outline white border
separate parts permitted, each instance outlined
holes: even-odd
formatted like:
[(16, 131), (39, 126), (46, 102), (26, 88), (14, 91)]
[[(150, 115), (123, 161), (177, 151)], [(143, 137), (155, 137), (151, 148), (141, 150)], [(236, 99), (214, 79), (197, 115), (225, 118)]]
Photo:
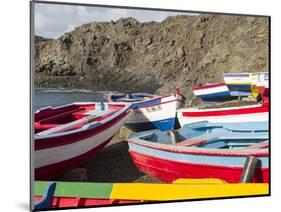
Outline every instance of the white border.
[[(1, 2), (1, 47), (1, 96), (2, 100), (1, 109), (2, 113), (1, 120), (1, 140), (2, 144), (1, 153), (1, 197), (3, 211), (27, 211), (29, 198), (29, 175), (28, 171), (29, 167), (29, 66), (29, 5), (28, 1), (18, 0)], [(273, 99), (272, 100), (272, 140), (272, 197), (205, 201), (152, 205), (134, 206), (69, 210), (70, 211), (122, 211), (129, 212), (133, 211), (154, 210), (173, 211), (177, 210), (182, 211), (198, 212), (203, 211), (221, 211), (236, 212), (240, 209), (242, 211), (272, 211), (279, 206), (281, 194), (280, 187), (281, 189), (280, 181), (281, 177), (280, 170), (280, 152), (281, 148), (280, 135), (280, 110), (281, 102), (280, 93), (281, 65), (280, 61), (281, 31), (280, 22), (281, 18), (279, 1), (273, 0), (257, 0), (253, 1), (237, 0), (175, 0), (171, 1), (155, 0), (84, 0), (80, 0), (79, 2), (102, 4), (161, 8), (174, 9), (206, 11), (271, 15), (272, 31), (272, 40), (271, 44), (272, 54), (271, 78), (272, 82), (271, 86)], [(77, 0), (67, 0), (70, 2), (78, 2)]]

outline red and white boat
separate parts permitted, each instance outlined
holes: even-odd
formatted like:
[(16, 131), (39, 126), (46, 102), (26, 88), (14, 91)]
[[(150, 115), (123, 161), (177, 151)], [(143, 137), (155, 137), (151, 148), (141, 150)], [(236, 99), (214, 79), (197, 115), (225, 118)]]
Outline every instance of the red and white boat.
[(185, 124), (189, 124), (201, 121), (207, 121), (211, 123), (227, 123), (231, 122), (233, 123), (238, 122), (236, 123), (247, 122), (259, 122), (268, 121), (269, 117), (269, 106), (268, 102), (263, 102), (265, 103), (245, 106), (231, 107), (227, 107), (212, 109), (187, 108), (177, 110), (177, 116), (181, 127), (185, 125)]
[(34, 146), (35, 152), (34, 157), (35, 179), (49, 179), (61, 175), (66, 171), (76, 167), (92, 157), (108, 143), (121, 126), (126, 120), (129, 114), (131, 104), (127, 103), (96, 103), (90, 102), (88, 103), (75, 103), (58, 107), (48, 107), (40, 110), (35, 113), (35, 125)]

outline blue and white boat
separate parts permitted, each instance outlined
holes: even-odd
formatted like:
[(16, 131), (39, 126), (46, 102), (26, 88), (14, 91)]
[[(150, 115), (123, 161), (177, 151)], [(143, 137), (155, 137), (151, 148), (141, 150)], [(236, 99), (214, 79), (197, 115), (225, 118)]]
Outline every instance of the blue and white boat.
[[(175, 93), (163, 96), (157, 96), (151, 95), (149, 99), (149, 95), (142, 95), (147, 97), (140, 101), (131, 101), (131, 111), (129, 116), (126, 122), (125, 121), (125, 126), (130, 129), (137, 132), (140, 131), (154, 129), (158, 129), (162, 131), (170, 130), (174, 129), (176, 120), (176, 111), (184, 102), (184, 98), (179, 92), (179, 88)], [(119, 98), (118, 102), (126, 101), (126, 99)]]
[(249, 73), (224, 73), (223, 75), (225, 83), (229, 89), (230, 93), (230, 95), (235, 96), (249, 96), (252, 94), (251, 85), (251, 74)]
[(199, 98), (206, 104), (210, 103), (214, 103), (223, 102), (235, 99), (238, 97), (231, 96), (228, 87), (223, 83), (209, 83), (207, 84), (202, 86), (194, 87), (192, 89), (195, 96)]
[(223, 75), (225, 83), (229, 89), (230, 93), (230, 95), (235, 96), (248, 96), (252, 95), (253, 84), (254, 86), (261, 81), (263, 81), (264, 82), (267, 77), (268, 80), (268, 72), (258, 72), (254, 73), (224, 73)]
[(108, 96), (108, 101), (111, 102), (134, 102), (141, 101), (149, 99), (151, 99), (156, 98), (161, 96), (145, 93), (132, 93), (128, 94), (124, 93), (110, 93)]

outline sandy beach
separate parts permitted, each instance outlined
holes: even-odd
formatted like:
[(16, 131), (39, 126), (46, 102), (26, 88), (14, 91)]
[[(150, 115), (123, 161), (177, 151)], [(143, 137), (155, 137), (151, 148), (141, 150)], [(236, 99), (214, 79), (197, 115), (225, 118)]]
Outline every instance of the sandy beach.
[[(155, 183), (161, 183), (161, 182), (139, 171), (134, 164), (128, 151), (128, 145), (125, 139), (128, 134), (131, 133), (126, 127), (122, 127), (116, 135), (112, 139), (103, 150), (102, 150), (95, 156), (91, 160), (86, 163), (81, 165), (80, 168), (85, 168), (87, 171), (87, 182), (112, 182), (116, 183), (121, 182), (132, 182)], [(59, 179), (61, 181), (72, 181), (65, 176)]]

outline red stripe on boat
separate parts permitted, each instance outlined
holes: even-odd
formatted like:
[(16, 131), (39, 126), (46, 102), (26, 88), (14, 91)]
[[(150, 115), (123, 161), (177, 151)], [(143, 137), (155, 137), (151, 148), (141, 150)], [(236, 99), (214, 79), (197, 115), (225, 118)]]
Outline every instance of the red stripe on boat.
[(241, 108), (231, 109), (227, 110), (227, 109), (222, 110), (210, 111), (198, 111), (182, 112), (182, 116), (185, 117), (197, 117), (212, 116), (216, 116), (235, 115), (250, 114), (268, 112), (269, 110), (268, 105), (261, 105), (261, 106), (250, 108)]

